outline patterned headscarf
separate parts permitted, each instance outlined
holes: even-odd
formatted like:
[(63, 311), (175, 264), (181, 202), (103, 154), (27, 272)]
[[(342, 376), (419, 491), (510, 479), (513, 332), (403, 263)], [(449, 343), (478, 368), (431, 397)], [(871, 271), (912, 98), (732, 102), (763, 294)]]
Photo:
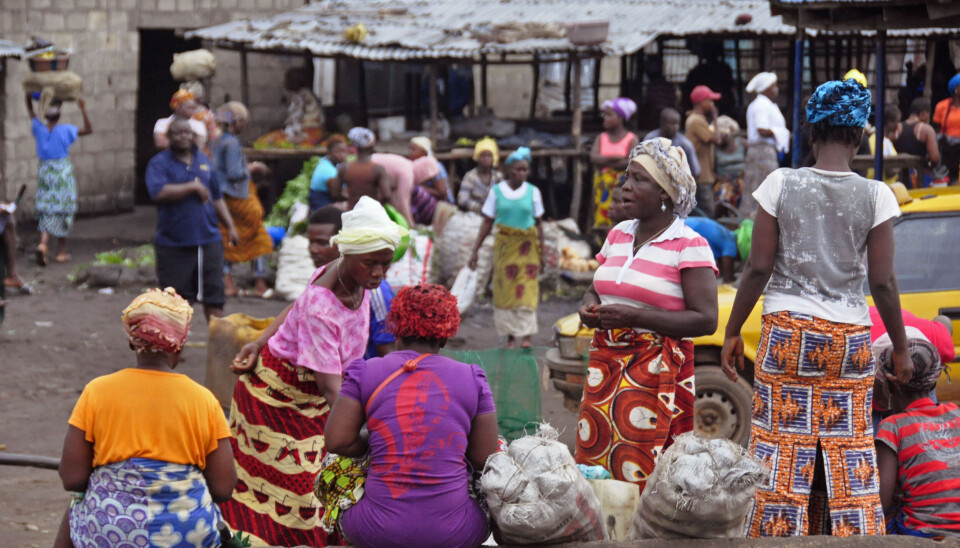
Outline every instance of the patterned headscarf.
[(171, 110), (177, 111), (185, 102), (196, 99), (195, 95), (190, 91), (186, 89), (178, 89), (173, 95), (169, 103)]
[(499, 162), (499, 149), (495, 140), (489, 137), (485, 137), (477, 142), (474, 149), (473, 160), (478, 161), (481, 153), (486, 151), (491, 153), (493, 157), (493, 166), (497, 166)]
[(173, 288), (162, 289), (149, 289), (133, 300), (129, 306), (122, 312), (122, 321), (129, 341), (138, 353), (167, 353), (174, 354), (180, 352), (187, 338), (193, 310), (189, 303), (177, 294)]
[(674, 213), (683, 218), (687, 217), (696, 205), (696, 183), (692, 175), (688, 161), (682, 148), (672, 146), (670, 140), (665, 138), (654, 138), (640, 143), (630, 154), (629, 160), (637, 163), (646, 169), (654, 178), (658, 184), (670, 197), (674, 205)]
[(373, 131), (367, 128), (361, 127), (354, 127), (348, 131), (347, 137), (351, 144), (361, 149), (369, 148), (373, 146), (376, 141), (376, 137)]
[(637, 110), (637, 106), (635, 102), (628, 98), (624, 97), (619, 97), (612, 100), (605, 101), (602, 105), (602, 109), (609, 109), (613, 111), (625, 121), (629, 120)]
[(843, 127), (864, 127), (869, 117), (871, 102), (871, 92), (859, 84), (855, 79), (840, 81), (829, 81), (822, 84), (816, 89), (807, 104), (806, 109), (807, 120), (811, 124), (822, 122), (832, 126)]
[[(934, 388), (944, 368), (937, 348), (917, 328), (906, 326), (906, 332), (908, 341), (908, 352), (914, 364), (914, 372), (912, 378), (902, 387), (911, 392), (928, 392)], [(873, 343), (873, 350), (877, 365), (876, 377), (882, 381), (886, 382), (886, 374), (896, 375), (892, 357), (893, 353), (893, 347), (889, 334), (884, 334)]]
[(508, 156), (504, 163), (505, 167), (508, 167), (512, 164), (518, 161), (525, 161), (530, 162), (532, 158), (530, 149), (526, 147), (520, 147)]

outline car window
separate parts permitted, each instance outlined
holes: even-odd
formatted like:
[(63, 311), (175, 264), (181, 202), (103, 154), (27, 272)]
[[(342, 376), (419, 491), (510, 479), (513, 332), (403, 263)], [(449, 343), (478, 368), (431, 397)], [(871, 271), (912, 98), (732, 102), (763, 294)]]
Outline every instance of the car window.
[(958, 251), (957, 240), (960, 235), (960, 214), (908, 217), (894, 225), (895, 249), (895, 272), (900, 293), (923, 292), (960, 289), (960, 255)]

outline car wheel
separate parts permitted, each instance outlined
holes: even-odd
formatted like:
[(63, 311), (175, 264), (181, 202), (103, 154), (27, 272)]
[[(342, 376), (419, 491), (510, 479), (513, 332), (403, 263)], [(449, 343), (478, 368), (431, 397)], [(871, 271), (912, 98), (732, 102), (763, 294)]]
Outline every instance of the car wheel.
[(700, 366), (695, 368), (695, 379), (696, 395), (694, 412), (695, 416), (695, 430), (698, 434), (708, 438), (724, 437), (745, 446), (748, 442), (751, 428), (752, 388), (742, 377), (734, 383), (728, 379), (719, 366)]

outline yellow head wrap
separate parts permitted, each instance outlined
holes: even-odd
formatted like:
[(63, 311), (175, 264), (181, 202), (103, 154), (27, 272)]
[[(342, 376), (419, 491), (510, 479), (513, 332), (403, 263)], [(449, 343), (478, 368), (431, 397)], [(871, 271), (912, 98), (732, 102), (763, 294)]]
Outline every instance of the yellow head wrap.
[(363, 195), (351, 211), (342, 214), (342, 229), (331, 239), (332, 243), (337, 245), (341, 255), (351, 255), (362, 254), (387, 249), (394, 251), (400, 244), (402, 238), (408, 233), (407, 229), (401, 227), (390, 219), (382, 205), (378, 201)]
[(656, 138), (641, 142), (631, 153), (630, 159), (646, 169), (659, 185), (670, 197), (674, 205), (674, 213), (681, 217), (686, 217), (696, 205), (696, 183), (693, 177), (685, 154), (682, 148), (672, 146), (670, 140), (665, 138)]
[(490, 152), (493, 157), (493, 166), (497, 166), (499, 162), (499, 149), (495, 140), (489, 137), (486, 137), (476, 142), (473, 157), (473, 161), (478, 161), (479, 157), (482, 152)]
[(866, 76), (860, 71), (856, 69), (850, 69), (844, 76), (842, 80), (846, 80), (853, 79), (858, 83), (865, 88), (869, 87), (868, 86), (868, 82)]
[(171, 110), (176, 110), (184, 103), (189, 100), (195, 100), (195, 95), (190, 91), (186, 89), (181, 88), (176, 91), (172, 97), (170, 101), (170, 106)]
[(177, 294), (173, 288), (148, 290), (136, 297), (122, 313), (122, 321), (129, 341), (138, 353), (148, 352), (159, 353), (179, 353), (186, 340), (193, 311), (189, 303)]

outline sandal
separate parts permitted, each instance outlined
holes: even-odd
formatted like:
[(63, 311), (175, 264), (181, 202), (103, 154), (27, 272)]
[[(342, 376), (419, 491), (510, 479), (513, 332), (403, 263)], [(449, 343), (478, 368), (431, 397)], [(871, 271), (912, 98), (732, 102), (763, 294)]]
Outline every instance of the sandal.
[(34, 293), (34, 289), (27, 283), (21, 280), (19, 282), (12, 278), (4, 278), (3, 283), (4, 287), (10, 288), (17, 291), (20, 295), (31, 295)]
[(35, 251), (35, 255), (36, 261), (39, 266), (47, 266), (47, 248), (44, 244), (39, 244)]
[(72, 258), (71, 254), (65, 253), (61, 253), (56, 256), (54, 260), (58, 263), (65, 263), (69, 262)]

